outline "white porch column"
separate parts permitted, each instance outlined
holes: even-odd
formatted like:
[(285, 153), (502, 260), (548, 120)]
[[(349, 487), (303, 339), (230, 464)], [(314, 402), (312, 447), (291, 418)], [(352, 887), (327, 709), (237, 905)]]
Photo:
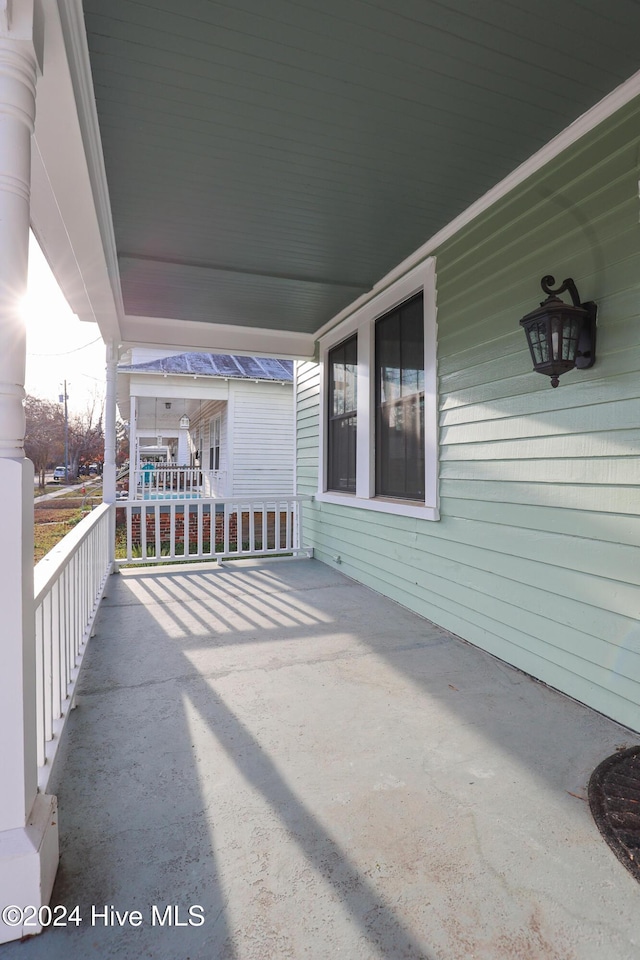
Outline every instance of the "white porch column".
[[(33, 569), (33, 466), (24, 456), (25, 419), (23, 406), (26, 352), (25, 328), (19, 304), (26, 291), (30, 209), (31, 136), (33, 132), (38, 49), (33, 0), (0, 0), (0, 490), (7, 509), (3, 517), (3, 549), (0, 554), (0, 606), (3, 623), (0, 641), (0, 904), (21, 906), (45, 904), (50, 897), (58, 861), (56, 797), (37, 794), (35, 637)], [(0, 943), (21, 937), (27, 930), (0, 922)]]
[(139, 469), (138, 443), (137, 436), (137, 397), (131, 394), (130, 399), (129, 441), (129, 447), (130, 479)]
[(177, 458), (177, 463), (181, 466), (190, 466), (189, 428), (185, 428), (179, 427), (178, 437)]
[(105, 422), (105, 444), (103, 474), (103, 503), (114, 503), (116, 499), (116, 386), (118, 355), (117, 343), (107, 343), (106, 373)]

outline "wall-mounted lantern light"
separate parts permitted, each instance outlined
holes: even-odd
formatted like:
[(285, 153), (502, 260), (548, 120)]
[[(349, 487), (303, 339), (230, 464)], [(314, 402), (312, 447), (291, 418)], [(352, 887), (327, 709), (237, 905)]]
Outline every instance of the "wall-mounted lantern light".
[(179, 421), (179, 425), (181, 429), (188, 429), (190, 425), (190, 420), (188, 416), (187, 415), (183, 415), (180, 419)]
[[(557, 290), (552, 289), (556, 279), (549, 274), (541, 279), (541, 288), (548, 296), (538, 308), (521, 319), (520, 324), (524, 327), (535, 371), (550, 377), (552, 387), (558, 387), (559, 376), (574, 368), (586, 369), (594, 365), (595, 358), (596, 324), (597, 305), (592, 301), (581, 303), (575, 283), (571, 278), (565, 279)], [(558, 296), (566, 291), (570, 293), (572, 304), (565, 303)]]

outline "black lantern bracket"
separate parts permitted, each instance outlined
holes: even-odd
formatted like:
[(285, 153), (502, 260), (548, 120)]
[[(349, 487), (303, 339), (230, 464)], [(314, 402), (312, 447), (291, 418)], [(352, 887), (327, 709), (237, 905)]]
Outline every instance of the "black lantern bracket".
[[(540, 281), (542, 290), (547, 296), (540, 306), (520, 320), (520, 325), (524, 328), (533, 364), (534, 371), (550, 378), (552, 388), (559, 386), (559, 377), (575, 368), (583, 370), (592, 367), (595, 362), (597, 304), (592, 301), (581, 302), (575, 282), (572, 278), (567, 278), (556, 288), (554, 276), (546, 275)], [(569, 292), (571, 303), (561, 300), (560, 294)]]
[(550, 297), (558, 297), (566, 291), (570, 294), (573, 305), (580, 308), (586, 312), (578, 340), (575, 362), (576, 369), (587, 369), (593, 366), (595, 362), (596, 329), (597, 313), (597, 304), (593, 301), (581, 302), (575, 282), (572, 278), (565, 279), (557, 289), (552, 289), (556, 279), (551, 275), (545, 275), (541, 281), (541, 289)]

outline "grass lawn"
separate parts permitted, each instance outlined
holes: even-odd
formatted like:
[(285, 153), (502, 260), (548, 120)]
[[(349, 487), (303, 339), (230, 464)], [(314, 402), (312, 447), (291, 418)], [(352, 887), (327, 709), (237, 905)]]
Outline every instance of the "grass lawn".
[(62, 496), (53, 500), (34, 505), (34, 565), (40, 561), (90, 510), (94, 506), (101, 502), (101, 498), (83, 498), (76, 493), (72, 498)]
[(41, 507), (37, 504), (34, 513), (34, 564), (44, 557), (82, 518), (83, 512), (79, 504), (75, 506), (67, 505), (63, 508), (50, 509), (48, 502)]

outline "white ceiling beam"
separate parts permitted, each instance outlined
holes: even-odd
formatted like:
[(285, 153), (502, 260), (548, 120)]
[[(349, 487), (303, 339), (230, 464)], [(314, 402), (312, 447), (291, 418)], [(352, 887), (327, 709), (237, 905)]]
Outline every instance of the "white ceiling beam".
[(229, 393), (227, 381), (194, 376), (190, 377), (185, 376), (173, 381), (155, 376), (147, 378), (146, 382), (136, 382), (132, 380), (130, 388), (130, 395), (140, 397), (157, 398), (161, 401), (186, 399), (201, 400), (227, 400)]
[(309, 359), (313, 357), (315, 345), (314, 335), (289, 331), (192, 321), (182, 321), (170, 318), (140, 317), (126, 315), (122, 323), (123, 341), (125, 348), (136, 346), (157, 346), (181, 352), (195, 351), (288, 359)]

